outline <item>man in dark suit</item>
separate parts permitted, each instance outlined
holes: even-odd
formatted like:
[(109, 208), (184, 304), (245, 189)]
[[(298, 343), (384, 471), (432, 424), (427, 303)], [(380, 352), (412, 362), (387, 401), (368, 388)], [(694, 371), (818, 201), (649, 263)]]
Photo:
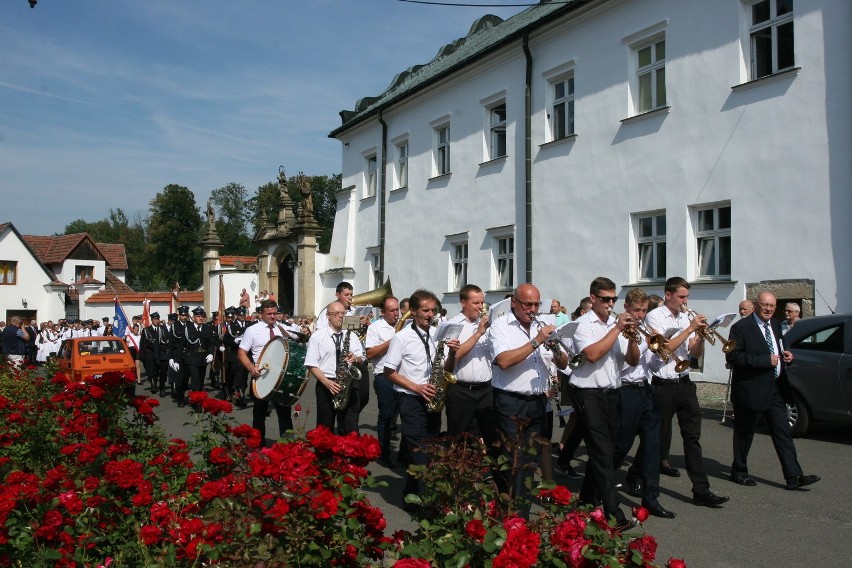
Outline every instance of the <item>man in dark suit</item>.
[[(204, 308), (198, 307), (192, 310), (193, 321), (186, 326), (183, 341), (183, 364), (186, 368), (189, 379), (189, 391), (204, 391), (204, 380), (207, 367), (213, 360), (218, 344), (218, 336), (212, 325), (205, 321), (206, 315)], [(178, 392), (179, 399), (183, 398), (184, 392)]]
[(771, 292), (761, 291), (757, 297), (753, 314), (743, 318), (731, 327), (730, 339), (736, 342), (735, 348), (725, 356), (733, 370), (731, 399), (734, 407), (735, 416), (731, 481), (746, 486), (754, 486), (757, 482), (748, 474), (747, 459), (754, 435), (756, 422), (759, 416), (764, 416), (786, 481), (786, 489), (791, 490), (810, 485), (821, 479), (815, 475), (804, 475), (798, 461), (788, 422), (785, 401), (791, 402), (791, 394), (785, 367), (793, 361), (793, 354), (783, 348), (780, 322), (771, 318), (776, 308), (776, 298)]

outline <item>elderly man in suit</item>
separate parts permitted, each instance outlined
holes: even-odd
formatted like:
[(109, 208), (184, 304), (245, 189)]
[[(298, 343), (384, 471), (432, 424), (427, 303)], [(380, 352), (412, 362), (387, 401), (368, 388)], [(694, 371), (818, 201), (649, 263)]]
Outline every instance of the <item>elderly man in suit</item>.
[(733, 370), (731, 397), (735, 412), (731, 481), (746, 486), (754, 486), (757, 482), (748, 474), (747, 457), (753, 440), (756, 422), (759, 416), (764, 415), (786, 482), (786, 489), (792, 490), (816, 483), (821, 477), (814, 475), (804, 475), (798, 460), (787, 417), (785, 401), (792, 399), (785, 367), (793, 361), (792, 353), (784, 349), (780, 322), (772, 318), (776, 308), (776, 298), (771, 292), (761, 291), (757, 297), (753, 314), (743, 318), (731, 327), (730, 339), (736, 341), (736, 347), (725, 356)]

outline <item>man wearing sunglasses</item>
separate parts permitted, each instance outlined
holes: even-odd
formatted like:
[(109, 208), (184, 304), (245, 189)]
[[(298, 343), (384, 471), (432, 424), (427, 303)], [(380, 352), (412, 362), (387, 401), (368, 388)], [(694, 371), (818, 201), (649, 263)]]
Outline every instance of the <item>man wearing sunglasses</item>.
[[(532, 466), (538, 452), (528, 452), (528, 445), (542, 437), (546, 412), (547, 394), (550, 387), (550, 370), (551, 362), (562, 370), (567, 366), (568, 358), (564, 351), (555, 354), (544, 345), (545, 341), (556, 328), (552, 325), (543, 325), (536, 317), (541, 305), (539, 289), (528, 283), (518, 286), (511, 297), (511, 312), (493, 323), (490, 328), (491, 342), (493, 405), (497, 413), (498, 429), (504, 439), (519, 455), (523, 467), (518, 468), (513, 481), (513, 495), (526, 497), (529, 493), (525, 479), (533, 477)], [(511, 480), (501, 479), (501, 490), (508, 489)], [(515, 463), (515, 456), (510, 454), (508, 463)], [(528, 507), (521, 514), (528, 515)]]
[(635, 322), (629, 314), (623, 313), (616, 317), (612, 312), (617, 298), (615, 282), (605, 277), (597, 277), (590, 285), (591, 309), (577, 320), (579, 324), (573, 338), (576, 349), (585, 355), (585, 362), (573, 371), (570, 381), (575, 408), (585, 431), (584, 438), (589, 458), (580, 497), (582, 503), (593, 504), (602, 503), (605, 515), (614, 517), (617, 528), (626, 529), (631, 525), (620, 508), (614, 480), (614, 453), (621, 415), (619, 392), (621, 370), (625, 364), (635, 366), (639, 363), (640, 354), (637, 343), (624, 337), (623, 332), (635, 330)]
[[(661, 412), (661, 460), (660, 473), (679, 478), (680, 472), (671, 466), (668, 460), (671, 443), (671, 424), (673, 416), (677, 414), (683, 445), (687, 472), (692, 483), (693, 501), (695, 505), (715, 508), (728, 501), (730, 497), (717, 495), (710, 491), (709, 481), (704, 468), (702, 449), (700, 444), (701, 424), (701, 415), (695, 384), (690, 380), (689, 371), (677, 372), (675, 358), (671, 356), (666, 364), (656, 354), (652, 359), (652, 382)], [(704, 340), (698, 332), (700, 328), (706, 327), (706, 322), (700, 317), (690, 318), (684, 311), (688, 301), (690, 284), (682, 277), (673, 277), (666, 280), (663, 305), (649, 312), (646, 318), (647, 325), (655, 333), (660, 333), (669, 338), (666, 343), (667, 349), (681, 360), (700, 357), (704, 348)]]

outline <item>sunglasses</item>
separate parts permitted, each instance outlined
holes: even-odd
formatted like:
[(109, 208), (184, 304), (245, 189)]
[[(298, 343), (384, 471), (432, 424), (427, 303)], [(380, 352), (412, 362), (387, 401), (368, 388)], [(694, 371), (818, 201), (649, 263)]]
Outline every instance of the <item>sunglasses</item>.
[(540, 302), (526, 302), (522, 301), (516, 297), (513, 297), (513, 300), (517, 302), (527, 309), (537, 309), (543, 304), (539, 301)]
[(598, 299), (600, 301), (603, 303), (615, 302), (618, 298), (618, 296), (603, 296), (595, 295)]

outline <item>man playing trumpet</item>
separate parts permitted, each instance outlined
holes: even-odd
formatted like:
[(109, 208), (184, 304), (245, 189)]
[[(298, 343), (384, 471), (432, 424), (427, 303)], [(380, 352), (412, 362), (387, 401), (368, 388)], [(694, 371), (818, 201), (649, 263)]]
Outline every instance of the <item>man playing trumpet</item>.
[(686, 280), (680, 277), (673, 277), (666, 280), (663, 304), (649, 313), (646, 318), (647, 326), (655, 333), (665, 334), (670, 330), (676, 330), (666, 344), (667, 350), (675, 355), (665, 362), (656, 354), (652, 360), (652, 382), (662, 416), (661, 429), (661, 458), (660, 473), (677, 478), (681, 473), (671, 466), (668, 460), (671, 443), (671, 423), (673, 416), (677, 414), (682, 438), (687, 472), (691, 480), (694, 505), (716, 507), (728, 501), (729, 497), (716, 495), (710, 491), (709, 481), (704, 468), (702, 449), (700, 444), (701, 416), (695, 384), (690, 380), (688, 369), (680, 372), (676, 370), (676, 359), (688, 360), (692, 357), (700, 357), (704, 348), (703, 330), (707, 325), (704, 317), (690, 317), (686, 312), (690, 286)]

